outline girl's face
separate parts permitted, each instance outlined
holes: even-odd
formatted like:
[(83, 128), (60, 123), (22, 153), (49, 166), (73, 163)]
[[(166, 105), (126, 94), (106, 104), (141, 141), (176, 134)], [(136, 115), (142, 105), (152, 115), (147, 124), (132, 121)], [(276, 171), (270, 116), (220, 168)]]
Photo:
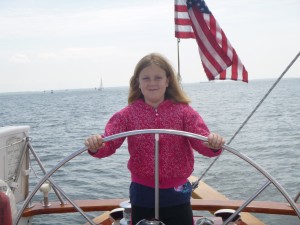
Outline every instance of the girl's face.
[(144, 96), (145, 102), (155, 108), (157, 108), (160, 103), (164, 101), (164, 97), (167, 86), (168, 88), (169, 79), (168, 79), (165, 71), (156, 65), (153, 64), (145, 68), (140, 72), (138, 80), (139, 82), (139, 87), (141, 91)]

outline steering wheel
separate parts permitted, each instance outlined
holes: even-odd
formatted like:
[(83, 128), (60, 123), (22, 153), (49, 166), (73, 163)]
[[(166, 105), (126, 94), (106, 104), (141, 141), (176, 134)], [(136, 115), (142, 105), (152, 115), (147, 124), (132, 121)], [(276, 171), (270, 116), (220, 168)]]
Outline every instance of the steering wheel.
[[(249, 158), (245, 155), (239, 152), (233, 148), (227, 145), (223, 145), (223, 149), (235, 155), (243, 160), (249, 164), (261, 173), (268, 180), (267, 184), (262, 187), (261, 190), (262, 191), (271, 183), (275, 186), (282, 195), (289, 203), (293, 209), (300, 220), (300, 211), (296, 204), (289, 195), (286, 191), (274, 178), (260, 166), (255, 162)], [(119, 133), (103, 138), (104, 143), (113, 140), (130, 136), (144, 134), (152, 134), (156, 135), (163, 134), (169, 134), (183, 136), (200, 140), (207, 141), (206, 137), (196, 134), (182, 131), (166, 129), (147, 129), (143, 130), (137, 130)], [(52, 181), (50, 177), (61, 167), (72, 159), (84, 152), (88, 150), (85, 146), (77, 151), (72, 153), (60, 162), (47, 173), (44, 176), (36, 185), (32, 191), (27, 197), (19, 211), (15, 221), (14, 225), (18, 224), (23, 212), (33, 197), (39, 189), (43, 183), (47, 180)], [(76, 209), (91, 225), (96, 225), (76, 203), (70, 199), (60, 187), (53, 185)], [(230, 216), (222, 225), (227, 225), (230, 221), (250, 203), (253, 201), (256, 195), (251, 197), (243, 204), (237, 209), (235, 213)]]

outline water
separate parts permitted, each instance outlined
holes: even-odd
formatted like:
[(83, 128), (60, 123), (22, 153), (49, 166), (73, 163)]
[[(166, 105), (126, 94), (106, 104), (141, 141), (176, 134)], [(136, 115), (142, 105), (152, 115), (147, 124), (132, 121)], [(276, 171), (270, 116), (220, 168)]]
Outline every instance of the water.
[[(31, 127), (30, 134), (33, 146), (48, 171), (65, 157), (82, 147), (84, 139), (92, 134), (102, 133), (106, 123), (113, 113), (124, 107), (127, 103), (128, 87), (118, 87), (116, 88), (106, 88), (102, 91), (88, 90), (69, 90), (49, 92), (16, 93), (0, 94), (0, 126), (15, 125), (27, 125)], [(300, 167), (299, 161), (300, 155), (300, 79), (283, 79), (276, 87), (250, 120), (232, 142), (231, 146), (245, 154), (267, 170), (287, 191), (293, 198), (298, 194), (300, 185), (299, 175)], [(222, 134), (228, 142), (236, 131), (267, 92), (276, 80), (257, 80), (246, 84), (239, 82), (217, 82), (190, 84), (183, 84), (184, 89), (192, 100), (191, 104), (203, 117), (211, 131)], [(69, 195), (72, 199), (128, 198), (128, 187), (130, 180), (126, 165), (128, 158), (125, 142), (115, 155), (104, 159), (95, 159), (84, 153), (73, 160), (54, 174), (53, 178)], [(226, 151), (206, 175), (203, 180), (231, 199), (246, 199), (266, 182), (265, 178), (241, 160)], [(39, 225), (54, 224), (58, 225), (67, 224), (84, 224), (85, 220), (80, 215), (76, 214), (51, 216), (40, 216), (34, 219), (34, 224)], [(269, 216), (256, 214), (268, 224), (300, 224), (299, 219), (289, 216), (282, 217), (276, 216)], [(194, 175), (199, 177), (212, 160), (196, 154)], [(283, 200), (278, 191), (271, 185), (257, 198), (261, 200)], [(38, 177), (42, 176), (34, 162), (32, 166)], [(33, 180), (38, 180), (33, 172), (30, 175)], [(49, 198), (56, 200), (52, 191)], [(94, 217), (100, 213), (88, 213)], [(31, 188), (37, 183), (33, 182)], [(37, 198), (42, 197), (39, 193)]]

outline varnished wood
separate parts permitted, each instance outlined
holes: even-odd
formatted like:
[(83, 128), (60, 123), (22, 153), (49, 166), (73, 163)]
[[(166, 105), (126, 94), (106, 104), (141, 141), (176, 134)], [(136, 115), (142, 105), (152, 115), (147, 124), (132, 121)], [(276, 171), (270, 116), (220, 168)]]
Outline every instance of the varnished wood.
[[(273, 202), (269, 202), (253, 201), (243, 210), (246, 212), (274, 214), (295, 215), (295, 213), (293, 209), (285, 203)], [(237, 209), (244, 201), (232, 200), (216, 200), (196, 199), (192, 199), (192, 209), (195, 210), (218, 211), (217, 210), (226, 208), (229, 209)], [(118, 208), (120, 203), (127, 199), (103, 199), (101, 200), (77, 200), (75, 201), (81, 209), (87, 212), (92, 211), (109, 211), (113, 209)], [(51, 202), (51, 206), (47, 207), (43, 207), (41, 203), (36, 203), (34, 207), (25, 210), (22, 216), (26, 217), (43, 214), (65, 213), (76, 212), (74, 208), (71, 204), (61, 205), (60, 206), (60, 202)], [(297, 205), (300, 207), (300, 204)]]
[[(96, 224), (103, 225), (111, 225), (113, 221), (111, 220), (109, 216), (110, 212), (111, 211), (107, 211), (105, 212), (99, 216), (93, 219), (93, 223), (94, 221)], [(83, 225), (90, 225), (90, 223), (88, 222)]]
[[(129, 199), (102, 199), (100, 200), (75, 200), (75, 202), (82, 210), (86, 212), (95, 211), (111, 211), (112, 209), (119, 208), (120, 203)], [(23, 217), (35, 216), (35, 215), (61, 213), (67, 213), (76, 212), (76, 210), (72, 205), (68, 203), (68, 204), (61, 205), (59, 201), (55, 202), (51, 202), (49, 207), (43, 207), (41, 203), (35, 203), (35, 205), (31, 208), (25, 209), (23, 213)]]
[[(286, 203), (262, 201), (254, 201), (248, 205), (243, 211), (245, 212), (260, 213), (270, 214), (287, 215), (296, 215), (292, 207), (291, 207)], [(245, 201), (235, 200), (212, 200), (196, 199), (192, 199), (192, 206), (193, 210), (198, 210), (217, 211), (217, 210), (226, 208), (227, 209), (233, 209), (235, 210), (239, 208), (244, 202)], [(296, 204), (299, 206), (300, 208), (300, 204)]]
[[(198, 188), (195, 189), (192, 194), (192, 197), (196, 199), (215, 200), (230, 200), (224, 195), (223, 195), (216, 190), (211, 187), (205, 183), (201, 181), (199, 184)], [(251, 214), (246, 212), (241, 212), (243, 213), (240, 213), (242, 219), (246, 224), (257, 225), (265, 225), (263, 222), (256, 217)], [(196, 181), (197, 179), (198, 178), (194, 176), (190, 176), (189, 180), (192, 182)], [(215, 211), (211, 211), (212, 214)]]

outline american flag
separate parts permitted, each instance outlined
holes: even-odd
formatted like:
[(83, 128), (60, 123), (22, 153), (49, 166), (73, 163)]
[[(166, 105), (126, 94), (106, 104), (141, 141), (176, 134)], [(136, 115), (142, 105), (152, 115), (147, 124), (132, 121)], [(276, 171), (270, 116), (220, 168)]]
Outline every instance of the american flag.
[(204, 70), (209, 80), (217, 80), (215, 79), (223, 80), (227, 79), (236, 80), (241, 80), (248, 83), (248, 73), (237, 55), (235, 50), (231, 45), (225, 34), (208, 8), (204, 0), (175, 0), (175, 37), (180, 38), (195, 38), (197, 42), (200, 55)]

